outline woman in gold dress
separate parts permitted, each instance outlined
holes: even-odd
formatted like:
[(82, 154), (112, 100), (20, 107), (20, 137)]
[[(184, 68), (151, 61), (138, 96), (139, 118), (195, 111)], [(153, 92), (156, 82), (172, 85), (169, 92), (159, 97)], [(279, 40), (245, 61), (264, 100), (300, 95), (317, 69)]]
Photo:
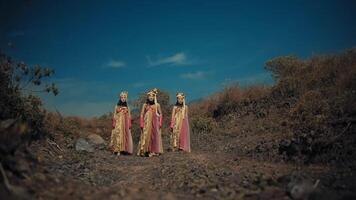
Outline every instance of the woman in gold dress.
[(149, 157), (163, 153), (163, 148), (161, 135), (162, 119), (162, 113), (160, 105), (157, 101), (157, 96), (158, 90), (154, 89), (147, 93), (147, 101), (143, 104), (141, 112), (140, 119), (141, 134), (138, 149), (137, 155), (142, 156), (149, 156)]
[(110, 145), (109, 145), (114, 154), (120, 155), (121, 154), (132, 154), (133, 152), (133, 145), (131, 131), (131, 115), (130, 110), (127, 104), (128, 93), (124, 91), (120, 93), (120, 97), (119, 101), (115, 107), (113, 115), (113, 119), (112, 124), (113, 129), (112, 131)]
[(188, 107), (185, 103), (185, 95), (182, 93), (177, 93), (176, 98), (177, 96), (177, 101), (175, 106), (173, 107), (172, 114), (171, 122), (170, 126), (171, 130), (171, 147), (172, 151), (176, 151), (179, 150), (187, 152), (191, 152), (190, 145), (190, 130), (188, 116)]

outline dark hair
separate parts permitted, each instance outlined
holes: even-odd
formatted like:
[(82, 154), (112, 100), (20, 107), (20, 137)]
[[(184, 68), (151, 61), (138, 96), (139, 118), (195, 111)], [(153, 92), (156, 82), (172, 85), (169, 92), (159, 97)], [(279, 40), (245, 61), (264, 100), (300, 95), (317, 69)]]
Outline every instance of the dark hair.
[(120, 101), (122, 100), (120, 99), (117, 104), (117, 106), (127, 107), (127, 102), (126, 101), (124, 102)]
[(183, 106), (183, 103), (179, 103), (177, 100), (175, 106)]
[(155, 104), (154, 100), (152, 101), (151, 101), (147, 98), (146, 100), (146, 104), (153, 105)]

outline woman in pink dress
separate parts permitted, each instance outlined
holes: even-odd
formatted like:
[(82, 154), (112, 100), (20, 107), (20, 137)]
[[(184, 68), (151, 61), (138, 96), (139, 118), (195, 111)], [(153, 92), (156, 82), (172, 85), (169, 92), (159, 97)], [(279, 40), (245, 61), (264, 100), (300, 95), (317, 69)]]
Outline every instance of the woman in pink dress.
[(172, 151), (176, 151), (179, 150), (187, 152), (191, 152), (190, 145), (190, 132), (188, 114), (188, 107), (185, 103), (185, 95), (182, 93), (177, 93), (176, 98), (177, 96), (177, 101), (175, 106), (173, 107), (172, 114), (171, 122), (170, 126), (171, 130), (171, 147)]
[(115, 107), (113, 115), (112, 124), (113, 129), (112, 131), (110, 144), (109, 146), (113, 153), (119, 156), (121, 153), (126, 154), (132, 154), (133, 152), (133, 145), (131, 133), (131, 115), (129, 107), (127, 105), (127, 101), (128, 93), (124, 91), (120, 93), (120, 97), (119, 101)]
[(142, 156), (147, 156), (151, 157), (163, 153), (163, 147), (161, 134), (162, 120), (162, 113), (160, 105), (157, 101), (157, 96), (158, 90), (154, 89), (147, 93), (147, 101), (143, 104), (140, 117), (140, 123), (141, 131), (140, 142), (139, 142), (137, 155)]

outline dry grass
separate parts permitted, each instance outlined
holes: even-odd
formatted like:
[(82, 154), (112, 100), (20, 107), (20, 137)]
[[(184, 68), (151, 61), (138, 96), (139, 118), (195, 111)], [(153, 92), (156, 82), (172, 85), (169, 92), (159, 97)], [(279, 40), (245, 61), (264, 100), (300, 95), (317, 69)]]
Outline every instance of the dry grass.
[[(355, 158), (356, 137), (352, 134), (356, 132), (356, 50), (352, 49), (338, 55), (329, 55), (315, 56), (305, 61), (292, 56), (278, 57), (267, 62), (266, 67), (276, 79), (276, 84), (271, 87), (257, 86), (252, 86), (245, 88), (241, 88), (237, 85), (233, 85), (201, 101), (191, 105), (192, 125), (194, 134), (210, 131), (217, 132), (235, 132), (236, 137), (243, 135), (247, 127), (251, 128), (249, 136), (255, 141), (271, 143), (264, 151), (270, 150), (276, 152), (276, 148), (289, 159), (300, 160), (311, 162), (343, 163)], [(265, 130), (264, 133), (256, 133), (260, 130)], [(251, 149), (257, 148), (257, 145), (252, 145)], [(259, 123), (267, 119), (268, 123)], [(272, 129), (273, 134), (267, 129)]]

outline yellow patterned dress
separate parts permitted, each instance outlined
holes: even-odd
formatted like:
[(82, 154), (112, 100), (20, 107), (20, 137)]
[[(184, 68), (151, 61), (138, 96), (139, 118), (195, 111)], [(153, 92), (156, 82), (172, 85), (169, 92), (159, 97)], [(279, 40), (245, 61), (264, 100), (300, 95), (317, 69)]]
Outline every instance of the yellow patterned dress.
[(189, 152), (191, 151), (190, 146), (190, 130), (188, 116), (188, 106), (174, 106), (172, 111), (172, 115), (171, 124), (170, 126), (172, 130), (171, 139), (171, 147), (173, 151), (180, 150), (184, 151)]
[(123, 152), (131, 154), (133, 153), (133, 145), (131, 133), (131, 116), (129, 108), (125, 106), (115, 106), (115, 108), (113, 118), (113, 128), (111, 136), (110, 147), (111, 148), (113, 152)]
[(144, 156), (149, 153), (154, 153), (158, 154), (163, 153), (163, 147), (161, 135), (162, 118), (162, 114), (160, 113), (160, 109), (159, 104), (155, 105), (144, 104), (143, 108), (142, 109), (140, 121), (140, 125), (142, 130), (140, 138), (140, 142), (139, 142), (137, 155), (142, 156)]

